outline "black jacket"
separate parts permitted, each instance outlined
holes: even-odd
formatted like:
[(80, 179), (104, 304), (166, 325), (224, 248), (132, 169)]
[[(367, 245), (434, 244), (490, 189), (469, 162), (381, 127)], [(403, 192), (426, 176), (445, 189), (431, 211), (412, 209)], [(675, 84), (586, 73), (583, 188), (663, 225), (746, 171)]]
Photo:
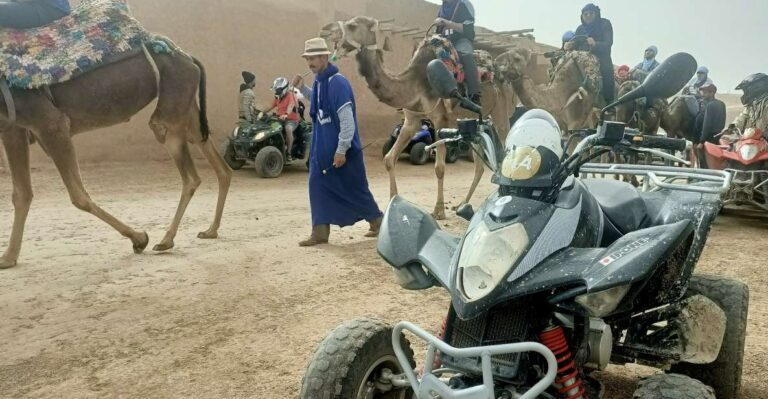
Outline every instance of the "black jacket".
[(717, 143), (714, 136), (719, 133), (724, 129), (726, 121), (726, 105), (720, 100), (714, 99), (710, 101), (702, 103), (702, 110), (700, 114), (703, 118), (700, 132), (700, 142), (707, 142)]
[(613, 43), (613, 30), (611, 22), (607, 19), (602, 18), (599, 13), (593, 23), (597, 25), (593, 28), (590, 28), (583, 23), (576, 29), (575, 34), (577, 36), (581, 35), (593, 38), (595, 40), (596, 44), (592, 51), (600, 59), (611, 59), (611, 50)]

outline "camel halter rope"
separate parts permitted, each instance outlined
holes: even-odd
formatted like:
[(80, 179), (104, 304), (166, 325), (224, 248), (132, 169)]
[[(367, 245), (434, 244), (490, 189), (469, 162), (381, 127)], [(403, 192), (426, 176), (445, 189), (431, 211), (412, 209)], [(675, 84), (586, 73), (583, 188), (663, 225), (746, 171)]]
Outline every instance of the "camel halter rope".
[[(369, 50), (373, 51), (380, 50), (384, 51), (384, 44), (385, 38), (380, 29), (379, 21), (375, 21), (374, 25), (371, 30), (375, 38), (375, 44), (365, 46), (353, 39), (350, 39), (347, 33), (347, 30), (343, 21), (336, 21), (342, 33), (340, 44), (337, 48), (336, 51), (338, 57), (353, 56), (364, 50)], [(348, 44), (355, 49), (347, 53), (342, 46), (343, 44)]]

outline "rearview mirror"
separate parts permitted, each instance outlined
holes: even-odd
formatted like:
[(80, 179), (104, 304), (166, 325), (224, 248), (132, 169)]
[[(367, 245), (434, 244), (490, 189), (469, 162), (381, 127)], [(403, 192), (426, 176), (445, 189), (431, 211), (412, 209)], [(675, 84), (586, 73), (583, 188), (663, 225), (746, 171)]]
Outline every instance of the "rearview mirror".
[(427, 77), (431, 87), (435, 90), (440, 97), (445, 99), (452, 98), (458, 89), (457, 83), (453, 75), (442, 61), (438, 59), (433, 59), (427, 66)]
[(644, 97), (665, 99), (679, 92), (695, 73), (697, 68), (697, 62), (690, 54), (681, 52), (672, 55), (663, 62), (652, 72), (647, 77), (642, 85), (623, 96), (617, 101), (603, 109), (606, 110), (615, 106)]

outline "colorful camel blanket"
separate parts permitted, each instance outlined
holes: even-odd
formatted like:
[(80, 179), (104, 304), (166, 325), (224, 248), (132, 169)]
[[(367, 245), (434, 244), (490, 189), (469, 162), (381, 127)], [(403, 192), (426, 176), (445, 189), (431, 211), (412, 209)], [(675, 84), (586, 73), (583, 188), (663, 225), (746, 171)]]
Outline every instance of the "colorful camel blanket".
[(113, 60), (123, 53), (140, 48), (145, 43), (152, 44), (151, 49), (155, 52), (171, 51), (162, 43), (151, 43), (156, 40), (131, 16), (126, 0), (84, 0), (75, 7), (70, 15), (43, 27), (26, 30), (0, 29), (0, 75), (4, 75), (11, 87), (23, 89), (34, 89), (63, 82)]
[[(438, 35), (433, 35), (430, 39), (430, 44), (434, 51), (437, 58), (443, 61), (448, 68), (454, 75), (458, 83), (463, 83), (465, 79), (464, 69), (459, 57), (458, 53), (451, 42), (445, 37)], [(475, 50), (474, 54), (481, 83), (489, 82), (493, 82), (495, 69), (493, 63), (493, 58), (487, 51), (481, 50)]]
[(567, 51), (563, 57), (559, 59), (550, 74), (550, 84), (559, 75), (560, 71), (569, 61), (573, 61), (579, 70), (581, 77), (581, 87), (592, 93), (600, 93), (602, 89), (602, 77), (598, 60), (594, 55), (589, 52), (583, 51)]

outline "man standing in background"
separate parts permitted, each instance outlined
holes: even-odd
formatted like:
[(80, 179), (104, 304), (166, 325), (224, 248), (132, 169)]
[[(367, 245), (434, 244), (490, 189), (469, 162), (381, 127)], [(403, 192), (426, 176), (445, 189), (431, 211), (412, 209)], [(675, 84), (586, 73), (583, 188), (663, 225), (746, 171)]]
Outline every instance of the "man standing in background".
[(330, 225), (349, 226), (361, 220), (369, 221), (370, 227), (366, 237), (374, 237), (378, 235), (383, 216), (369, 189), (358, 128), (355, 99), (350, 83), (329, 60), (331, 53), (324, 39), (316, 38), (306, 41), (304, 56), (310, 69), (316, 75), (312, 91), (304, 85), (302, 76), (298, 75), (293, 80), (293, 86), (301, 88), (305, 97), (310, 98), (310, 114), (313, 124), (313, 137), (310, 152), (309, 191), (312, 226), (312, 232), (309, 238), (300, 242), (299, 246), (311, 246), (327, 243), (330, 233)]

